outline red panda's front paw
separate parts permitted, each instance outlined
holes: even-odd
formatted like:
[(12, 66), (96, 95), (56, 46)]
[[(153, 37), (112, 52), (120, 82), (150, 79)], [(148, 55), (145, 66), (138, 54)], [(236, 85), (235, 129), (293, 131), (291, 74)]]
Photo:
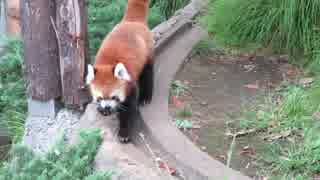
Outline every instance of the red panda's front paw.
[(120, 142), (120, 143), (124, 143), (124, 144), (129, 142), (130, 140), (129, 135), (127, 131), (128, 130), (125, 130), (121, 129), (123, 130), (120, 129), (118, 136), (118, 138)]

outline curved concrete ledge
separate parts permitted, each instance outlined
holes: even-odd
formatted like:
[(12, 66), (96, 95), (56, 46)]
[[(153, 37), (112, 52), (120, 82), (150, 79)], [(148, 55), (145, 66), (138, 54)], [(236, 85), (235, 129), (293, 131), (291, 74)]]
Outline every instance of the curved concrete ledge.
[(179, 171), (185, 179), (192, 180), (212, 179), (219, 180), (223, 179), (232, 180), (246, 180), (250, 178), (244, 176), (240, 173), (228, 168), (217, 160), (215, 160), (200, 150), (184, 135), (173, 124), (169, 115), (168, 104), (168, 99), (171, 82), (180, 66), (191, 51), (193, 46), (202, 38), (206, 35), (199, 27), (192, 27), (175, 37), (175, 42), (167, 45), (156, 57), (156, 66), (154, 99), (150, 105), (142, 108), (142, 127), (145, 134), (146, 132), (149, 143), (153, 145), (154, 149), (159, 149), (158, 153), (159, 157), (166, 157), (167, 162), (169, 162), (179, 169)]

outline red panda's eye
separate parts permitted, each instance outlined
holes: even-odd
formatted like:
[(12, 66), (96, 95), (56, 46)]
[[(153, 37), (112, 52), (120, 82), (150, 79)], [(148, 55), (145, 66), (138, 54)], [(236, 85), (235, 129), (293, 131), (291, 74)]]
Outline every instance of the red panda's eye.
[(116, 96), (112, 96), (111, 99), (116, 101), (119, 102), (121, 100)]

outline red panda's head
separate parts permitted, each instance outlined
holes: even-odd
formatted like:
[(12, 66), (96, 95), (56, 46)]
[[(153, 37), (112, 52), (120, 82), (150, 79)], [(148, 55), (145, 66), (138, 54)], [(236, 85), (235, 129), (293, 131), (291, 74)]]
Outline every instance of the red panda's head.
[(131, 81), (131, 77), (126, 68), (124, 64), (120, 63), (113, 65), (105, 65), (93, 67), (92, 65), (88, 65), (88, 73), (86, 79), (86, 83), (89, 85), (91, 94), (94, 102), (98, 104), (98, 111), (102, 114), (106, 116), (111, 114), (121, 107), (121, 103), (125, 102), (129, 90), (128, 86), (130, 81)]

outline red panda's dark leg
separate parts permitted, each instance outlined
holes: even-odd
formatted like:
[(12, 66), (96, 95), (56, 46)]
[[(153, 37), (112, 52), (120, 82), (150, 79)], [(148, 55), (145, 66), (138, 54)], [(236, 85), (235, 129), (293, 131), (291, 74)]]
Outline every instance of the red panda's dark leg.
[(154, 67), (153, 63), (149, 63), (147, 64), (146, 64), (141, 75), (140, 74), (139, 85), (139, 91), (140, 89), (139, 96), (139, 102), (141, 105), (148, 104), (151, 102), (153, 93), (153, 89), (154, 83), (153, 85), (154, 73)]
[(135, 120), (138, 116), (139, 115), (138, 102), (138, 91), (136, 85), (134, 85), (130, 91), (130, 94), (126, 99), (121, 105), (122, 107), (119, 111), (118, 117), (120, 121), (120, 127), (118, 137), (119, 135), (119, 141), (122, 143), (126, 143), (130, 141), (129, 136), (131, 129)]

